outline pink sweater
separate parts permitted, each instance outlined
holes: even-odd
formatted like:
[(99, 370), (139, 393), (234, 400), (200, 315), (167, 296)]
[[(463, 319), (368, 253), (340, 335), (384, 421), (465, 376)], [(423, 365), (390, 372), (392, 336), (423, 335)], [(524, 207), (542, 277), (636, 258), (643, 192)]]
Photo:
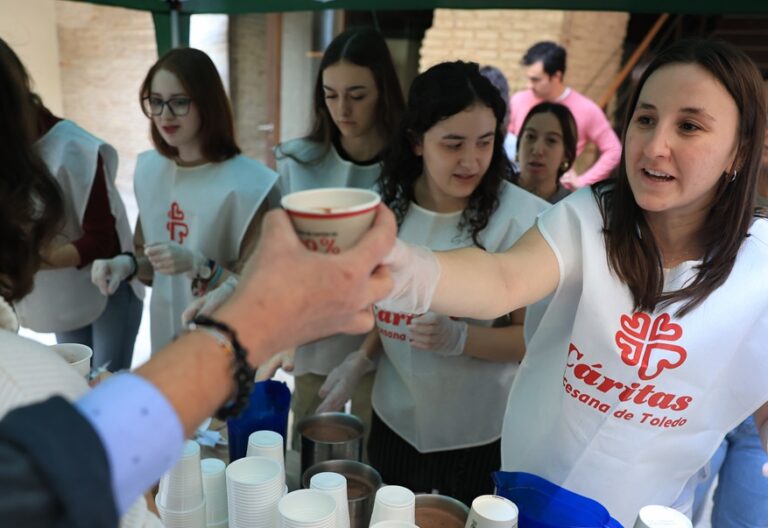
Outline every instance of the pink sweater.
[[(594, 165), (578, 177), (580, 185), (588, 185), (607, 178), (614, 167), (618, 165), (621, 155), (621, 144), (601, 109), (590, 99), (576, 91), (571, 89), (568, 95), (558, 102), (569, 108), (575, 119), (578, 131), (577, 155), (581, 153), (588, 142), (594, 143), (599, 150), (600, 154)], [(531, 108), (543, 101), (535, 96), (531, 90), (525, 90), (515, 93), (512, 97), (510, 103), (510, 120), (509, 131), (518, 136), (524, 119)]]

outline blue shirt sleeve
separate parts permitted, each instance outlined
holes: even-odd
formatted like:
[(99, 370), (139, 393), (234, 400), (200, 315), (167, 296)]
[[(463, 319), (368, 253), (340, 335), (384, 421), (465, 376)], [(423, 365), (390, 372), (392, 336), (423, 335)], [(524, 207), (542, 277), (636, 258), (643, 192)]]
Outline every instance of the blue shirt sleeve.
[(176, 412), (161, 392), (152, 384), (140, 376), (129, 373), (121, 373), (110, 377), (76, 402), (75, 407), (92, 425), (101, 439), (110, 465), (112, 489), (119, 516), (122, 516), (136, 499), (143, 494), (165, 473), (172, 468), (182, 452), (184, 439), (183, 428)]

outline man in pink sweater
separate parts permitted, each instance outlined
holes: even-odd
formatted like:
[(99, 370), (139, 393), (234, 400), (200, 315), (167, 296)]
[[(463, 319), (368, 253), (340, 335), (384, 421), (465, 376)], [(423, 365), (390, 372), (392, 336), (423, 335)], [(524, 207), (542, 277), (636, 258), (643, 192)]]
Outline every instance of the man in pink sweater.
[(593, 165), (581, 175), (577, 175), (572, 169), (561, 177), (561, 182), (565, 187), (573, 189), (594, 183), (608, 177), (615, 166), (619, 163), (621, 155), (621, 144), (602, 110), (590, 99), (565, 85), (563, 79), (566, 66), (566, 49), (552, 42), (539, 42), (528, 49), (521, 62), (528, 80), (528, 89), (515, 93), (510, 100), (510, 118), (509, 131), (518, 137), (525, 117), (532, 107), (544, 101), (560, 103), (569, 108), (575, 119), (578, 131), (577, 155), (583, 151), (587, 143), (594, 143), (600, 152), (599, 157)]

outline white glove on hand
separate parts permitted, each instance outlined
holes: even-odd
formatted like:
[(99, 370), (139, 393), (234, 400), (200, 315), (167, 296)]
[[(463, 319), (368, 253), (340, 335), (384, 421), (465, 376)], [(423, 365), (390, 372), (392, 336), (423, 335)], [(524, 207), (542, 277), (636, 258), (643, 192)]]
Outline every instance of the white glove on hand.
[(468, 326), (466, 322), (449, 317), (445, 315), (433, 313), (428, 313), (413, 319), (409, 328), (411, 339), (411, 345), (416, 348), (428, 350), (444, 357), (458, 356), (463, 353), (467, 338)]
[(130, 256), (124, 255), (119, 255), (111, 259), (100, 259), (93, 262), (91, 269), (91, 280), (93, 284), (97, 286), (102, 294), (106, 296), (111, 295), (116, 291), (121, 283), (135, 271), (134, 266), (134, 261)]
[(186, 307), (181, 317), (182, 324), (186, 325), (190, 321), (199, 314), (208, 315), (212, 313), (228, 300), (234, 291), (239, 279), (235, 275), (231, 275), (223, 283), (203, 296), (196, 299)]
[(175, 275), (183, 273), (187, 273), (190, 278), (194, 278), (198, 272), (207, 262), (206, 257), (198, 251), (186, 248), (175, 242), (167, 242), (163, 243), (155, 244), (145, 246), (145, 253), (151, 264), (155, 272), (170, 275)]
[(316, 413), (339, 411), (351, 397), (361, 378), (367, 373), (375, 370), (376, 364), (365, 355), (363, 351), (359, 350), (349, 354), (342, 363), (331, 371), (318, 392), (318, 396), (324, 399), (317, 408)]
[(423, 313), (429, 310), (440, 275), (440, 264), (432, 251), (425, 247), (408, 244), (397, 239), (394, 247), (384, 259), (383, 264), (388, 266), (394, 285), (389, 295), (376, 304), (383, 309), (404, 313)]

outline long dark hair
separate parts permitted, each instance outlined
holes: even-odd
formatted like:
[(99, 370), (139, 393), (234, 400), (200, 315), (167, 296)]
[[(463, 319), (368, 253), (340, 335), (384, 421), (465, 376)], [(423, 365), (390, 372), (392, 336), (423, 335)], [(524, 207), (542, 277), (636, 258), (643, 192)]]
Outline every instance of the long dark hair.
[(339, 139), (340, 132), (326, 106), (323, 84), (323, 73), (325, 69), (340, 62), (344, 62), (371, 69), (378, 91), (377, 120), (388, 144), (395, 131), (405, 106), (403, 95), (389, 49), (382, 35), (374, 29), (362, 28), (345, 30), (333, 40), (323, 54), (315, 84), (313, 96), (314, 121), (310, 133), (304, 138), (321, 146), (318, 157), (307, 160), (298, 159), (278, 147), (277, 157), (288, 156), (301, 163), (309, 163), (321, 159), (329, 150), (333, 142)]
[[(206, 53), (193, 48), (179, 48), (168, 51), (151, 67), (141, 85), (139, 92), (140, 103), (150, 94), (152, 81), (158, 70), (165, 70), (175, 75), (197, 108), (200, 118), (199, 136), (201, 153), (207, 162), (221, 162), (233, 157), (241, 152), (235, 139), (232, 109), (216, 67)], [(151, 138), (156, 149), (164, 156), (174, 160), (178, 155), (178, 149), (166, 143), (158, 131), (154, 121), (150, 119)]]
[(414, 153), (413, 146), (422, 140), (425, 133), (437, 123), (477, 104), (490, 107), (496, 119), (496, 125), (492, 158), (488, 169), (477, 188), (473, 192), (464, 211), (460, 229), (469, 226), (472, 239), (477, 247), (482, 247), (477, 235), (487, 226), (489, 219), (499, 204), (498, 194), (501, 182), (509, 177), (511, 166), (503, 148), (505, 131), (502, 126), (507, 108), (499, 92), (488, 79), (481, 75), (478, 64), (458, 61), (442, 63), (432, 67), (415, 78), (409, 92), (408, 105), (397, 134), (391, 143), (379, 180), (383, 201), (394, 211), (398, 224), (402, 223), (411, 203), (415, 201), (414, 188), (416, 180), (424, 173), (423, 158)]
[(0, 39), (0, 128), (3, 132), (3, 139), (0, 143), (0, 182), (0, 295), (9, 302), (18, 301), (33, 289), (34, 277), (42, 262), (40, 250), (49, 243), (60, 229), (63, 218), (63, 203), (58, 185), (51, 176), (42, 160), (34, 152), (33, 143), (37, 136), (36, 113), (28, 75), (21, 62), (4, 40)]
[(572, 167), (577, 155), (577, 148), (578, 134), (577, 125), (571, 111), (564, 105), (558, 103), (548, 102), (543, 102), (533, 106), (524, 119), (520, 129), (520, 137), (517, 143), (516, 152), (519, 153), (525, 128), (530, 119), (537, 114), (546, 113), (552, 114), (558, 121), (562, 131), (562, 137), (566, 166), (559, 165), (557, 176), (561, 176), (571, 167)]
[(660, 53), (649, 65), (643, 74), (629, 105), (623, 135), (625, 144), (627, 130), (643, 85), (654, 72), (663, 67), (678, 64), (694, 64), (708, 71), (730, 94), (739, 110), (738, 140), (734, 168), (738, 175), (724, 173), (717, 184), (713, 204), (701, 229), (704, 251), (703, 263), (698, 267), (695, 279), (682, 290), (663, 293), (664, 275), (661, 255), (641, 208), (637, 204), (630, 188), (623, 154), (615, 183), (603, 183), (592, 188), (601, 206), (605, 226), (604, 233), (610, 267), (632, 292), (636, 310), (653, 311), (659, 305), (685, 302), (676, 315), (682, 316), (694, 309), (725, 281), (731, 272), (738, 252), (753, 220), (756, 185), (761, 159), (766, 116), (762, 79), (754, 63), (742, 52), (727, 43), (709, 40), (683, 40), (675, 43)]

